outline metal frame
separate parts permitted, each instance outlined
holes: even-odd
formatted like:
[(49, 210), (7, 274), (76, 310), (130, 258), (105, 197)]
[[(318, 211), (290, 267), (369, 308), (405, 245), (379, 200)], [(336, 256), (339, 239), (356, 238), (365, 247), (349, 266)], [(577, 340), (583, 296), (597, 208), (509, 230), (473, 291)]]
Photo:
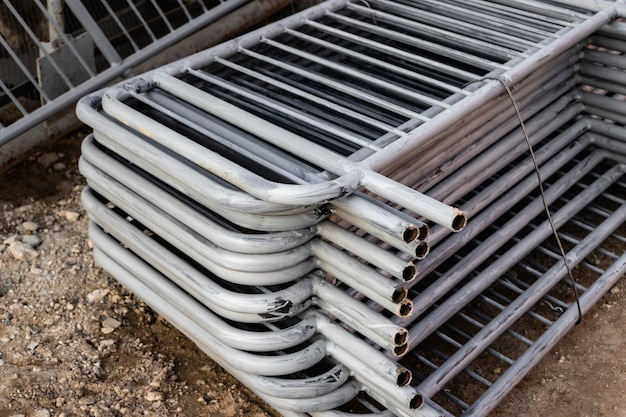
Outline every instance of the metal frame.
[[(619, 86), (626, 60), (588, 45), (588, 38), (626, 53), (626, 32), (620, 23), (609, 23), (622, 12), (621, 4), (611, 4), (596, 14), (533, 0), (500, 0), (494, 8), (482, 0), (438, 1), (333, 1), (81, 100), (77, 114), (95, 130), (84, 144), (81, 169), (90, 184), (82, 199), (91, 219), (97, 260), (285, 416), (342, 416), (355, 407), (371, 411), (371, 415), (422, 416), (485, 415), (576, 321), (571, 292), (564, 283), (568, 266), (590, 271), (577, 285), (583, 313), (626, 272), (626, 256), (602, 246), (605, 241), (625, 242), (626, 201), (619, 194), (626, 186), (626, 106), (605, 87)], [(401, 44), (431, 51), (436, 41), (452, 51), (442, 32), (467, 50), (453, 57), (464, 64), (432, 66), (432, 55), (397, 50)], [(543, 217), (543, 197), (551, 207), (553, 222), (568, 254), (564, 261), (549, 239), (553, 229)], [(201, 317), (210, 317), (224, 329), (220, 316), (232, 321), (220, 347), (220, 335), (204, 327)], [(505, 370), (498, 378), (474, 365), (488, 354)], [(471, 221), (466, 228), (454, 227), (449, 204), (461, 208)], [(486, 392), (477, 399), (464, 397), (458, 386), (473, 382)], [(258, 355), (244, 352), (247, 338), (258, 338), (263, 359), (247, 367)], [(436, 209), (423, 211), (409, 198), (423, 195)], [(274, 331), (278, 338), (292, 337), (283, 350), (270, 340)], [(542, 325), (536, 335), (519, 332), (530, 322)], [(423, 238), (429, 244), (420, 261), (413, 255)], [(473, 82), (467, 86), (441, 80), (441, 74)], [(594, 252), (606, 260), (595, 266), (584, 259)], [(405, 169), (406, 163), (425, 160), (417, 169)], [(483, 57), (495, 41), (491, 64)], [(427, 237), (423, 222), (436, 223)], [(503, 27), (506, 36), (497, 37), (493, 27)], [(396, 83), (400, 77), (407, 82), (402, 92)], [(506, 340), (521, 347), (508, 352)], [(467, 30), (470, 26), (480, 33), (478, 40)], [(526, 138), (536, 150), (531, 159)], [(469, 67), (482, 67), (474, 78)], [(394, 40), (383, 45), (376, 36)], [(392, 31), (399, 24), (409, 33)], [(350, 120), (363, 115), (361, 126)]]

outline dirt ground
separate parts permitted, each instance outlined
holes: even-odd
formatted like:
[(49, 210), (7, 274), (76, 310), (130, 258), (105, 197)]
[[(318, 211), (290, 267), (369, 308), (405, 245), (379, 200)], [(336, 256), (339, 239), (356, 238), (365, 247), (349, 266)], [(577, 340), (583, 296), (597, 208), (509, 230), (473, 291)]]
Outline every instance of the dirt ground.
[[(87, 220), (79, 201), (79, 193), (86, 183), (77, 170), (80, 142), (85, 132), (77, 132), (49, 149), (42, 150), (14, 169), (0, 175), (0, 417), (145, 416), (278, 417), (275, 412), (208, 358), (181, 334), (94, 264), (87, 236)], [(492, 415), (498, 417), (512, 416), (591, 417), (601, 416), (626, 417), (626, 283), (623, 279), (585, 319), (500, 405)]]

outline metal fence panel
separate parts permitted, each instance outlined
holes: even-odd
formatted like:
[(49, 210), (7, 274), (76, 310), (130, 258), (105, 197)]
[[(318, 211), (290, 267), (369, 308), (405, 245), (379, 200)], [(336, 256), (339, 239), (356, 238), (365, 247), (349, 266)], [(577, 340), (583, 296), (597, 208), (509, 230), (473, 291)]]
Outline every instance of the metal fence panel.
[[(97, 89), (118, 78), (131, 75), (134, 69), (141, 72), (229, 38), (289, 3), (285, 0), (256, 1), (244, 0), (1, 0), (0, 5), (0, 168), (48, 137), (79, 124), (73, 116), (53, 118), (89, 92)], [(238, 9), (243, 12), (244, 7), (247, 11), (231, 18), (228, 25), (216, 28), (221, 34), (200, 36), (201, 31)], [(197, 35), (187, 44), (167, 52), (168, 57), (157, 58), (173, 46), (195, 34)], [(29, 130), (36, 127), (41, 129), (36, 133)], [(9, 146), (3, 146), (19, 138)]]

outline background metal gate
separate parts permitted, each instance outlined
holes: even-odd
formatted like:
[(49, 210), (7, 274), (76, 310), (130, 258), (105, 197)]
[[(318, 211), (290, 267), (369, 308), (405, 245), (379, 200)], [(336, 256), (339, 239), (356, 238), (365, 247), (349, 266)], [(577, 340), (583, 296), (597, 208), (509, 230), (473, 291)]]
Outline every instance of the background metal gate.
[(139, 73), (232, 37), (289, 4), (289, 0), (14, 0), (1, 0), (0, 6), (0, 170), (34, 147), (80, 125), (72, 111), (62, 112), (87, 93), (134, 72)]

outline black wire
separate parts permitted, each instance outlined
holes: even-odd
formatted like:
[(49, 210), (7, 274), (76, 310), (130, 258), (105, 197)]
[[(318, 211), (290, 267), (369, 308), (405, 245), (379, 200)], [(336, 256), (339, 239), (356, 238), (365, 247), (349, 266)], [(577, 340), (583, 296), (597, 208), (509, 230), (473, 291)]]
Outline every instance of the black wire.
[(563, 261), (566, 268), (571, 285), (573, 291), (578, 312), (578, 318), (576, 322), (577, 325), (582, 322), (582, 313), (578, 291), (576, 286), (576, 282), (571, 269), (568, 263), (566, 254), (560, 238), (554, 225), (544, 192), (543, 182), (538, 164), (535, 157), (534, 151), (517, 103), (508, 85), (501, 78), (496, 78), (484, 77), (477, 81), (492, 80), (500, 82), (504, 87), (507, 94), (511, 101), (517, 116), (533, 162), (539, 186), (540, 193), (547, 217), (549, 223), (556, 241)]

